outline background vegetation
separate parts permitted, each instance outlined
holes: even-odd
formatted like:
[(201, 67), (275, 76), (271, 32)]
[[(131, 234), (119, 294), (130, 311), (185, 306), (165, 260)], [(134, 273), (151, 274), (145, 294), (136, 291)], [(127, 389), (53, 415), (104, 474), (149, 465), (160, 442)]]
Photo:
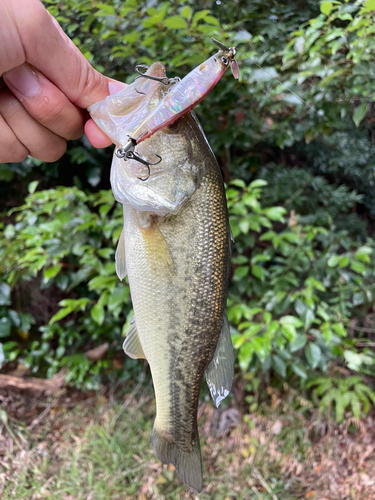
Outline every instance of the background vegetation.
[[(262, 389), (266, 386), (282, 391), (286, 384), (340, 423), (347, 414), (359, 420), (375, 402), (374, 384), (375, 366), (374, 264), (375, 180), (375, 113), (373, 85), (375, 74), (375, 0), (335, 1), (239, 0), (235, 2), (124, 0), (93, 1), (85, 0), (45, 0), (45, 4), (92, 64), (106, 75), (129, 82), (133, 80), (135, 63), (167, 62), (167, 74), (183, 76), (215, 51), (209, 37), (237, 45), (241, 76), (236, 82), (228, 72), (196, 111), (219, 162), (225, 180), (234, 243), (228, 313), (238, 359), (236, 400), (254, 411), (267, 395)], [(37, 375), (50, 377), (64, 367), (69, 383), (85, 389), (98, 387), (100, 382), (139, 378), (143, 364), (123, 357), (121, 346), (131, 308), (128, 284), (116, 279), (113, 254), (120, 233), (121, 213), (109, 190), (110, 150), (94, 150), (84, 138), (70, 143), (65, 157), (50, 165), (29, 158), (20, 164), (0, 165), (1, 219), (0, 246), (0, 362), (5, 372), (22, 363)], [(110, 349), (99, 359), (90, 359), (84, 352), (108, 342)]]

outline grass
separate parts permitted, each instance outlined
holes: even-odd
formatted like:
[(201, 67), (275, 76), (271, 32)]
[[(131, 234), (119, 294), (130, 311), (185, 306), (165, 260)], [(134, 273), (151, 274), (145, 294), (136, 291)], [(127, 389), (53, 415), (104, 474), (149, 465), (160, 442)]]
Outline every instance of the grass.
[[(35, 426), (32, 422), (28, 427), (13, 419), (9, 422), (0, 437), (9, 441), (0, 458), (0, 497), (4, 500), (38, 499), (59, 500), (155, 500), (159, 499), (272, 500), (299, 500), (305, 498), (316, 500), (324, 498), (359, 500), (375, 498), (371, 483), (375, 460), (375, 445), (367, 450), (366, 459), (360, 464), (359, 477), (364, 476), (370, 486), (362, 490), (357, 487), (351, 474), (347, 493), (334, 495), (330, 478), (325, 476), (327, 470), (335, 481), (334, 464), (339, 464), (344, 452), (331, 449), (333, 443), (343, 436), (312, 442), (308, 424), (301, 412), (285, 411), (287, 406), (280, 404), (240, 419), (239, 412), (233, 408), (217, 410), (205, 403), (201, 406), (199, 422), (204, 466), (205, 487), (199, 497), (180, 483), (172, 466), (163, 466), (152, 454), (151, 439), (154, 411), (151, 393), (137, 402), (133, 401), (122, 406), (112, 405), (101, 396), (95, 404), (83, 404), (72, 411), (55, 401), (49, 401), (50, 411)], [(345, 458), (348, 467), (358, 463), (358, 454), (366, 448), (361, 436), (345, 436), (352, 441), (352, 454), (349, 445)]]

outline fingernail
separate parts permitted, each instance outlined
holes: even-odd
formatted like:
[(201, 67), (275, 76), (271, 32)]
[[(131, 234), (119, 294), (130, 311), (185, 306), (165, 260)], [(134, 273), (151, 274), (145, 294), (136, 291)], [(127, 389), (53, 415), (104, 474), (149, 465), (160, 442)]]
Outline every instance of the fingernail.
[(109, 81), (108, 84), (109, 95), (112, 95), (123, 90), (126, 86), (126, 84), (116, 81)]
[(35, 71), (31, 67), (26, 64), (21, 65), (7, 72), (3, 75), (5, 79), (6, 83), (10, 83), (11, 86), (20, 94), (26, 97), (32, 97), (36, 95), (40, 92), (40, 84), (37, 76)]

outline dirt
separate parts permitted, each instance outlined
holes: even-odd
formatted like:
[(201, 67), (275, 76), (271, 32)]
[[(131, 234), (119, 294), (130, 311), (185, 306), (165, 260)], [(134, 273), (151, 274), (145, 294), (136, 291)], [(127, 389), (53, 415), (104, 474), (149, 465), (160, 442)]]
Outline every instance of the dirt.
[[(309, 420), (297, 414), (293, 415), (274, 409), (268, 413), (243, 415), (235, 408), (214, 409), (210, 404), (203, 403), (199, 409), (199, 423), (201, 436), (204, 441), (204, 455), (208, 471), (224, 470), (231, 476), (239, 491), (243, 482), (258, 492), (267, 491), (267, 477), (276, 475), (284, 480), (285, 488), (297, 493), (295, 497), (317, 500), (375, 500), (375, 412), (370, 413), (367, 417), (359, 422), (351, 421), (349, 417), (343, 425), (329, 424), (314, 416)], [(43, 453), (43, 447), (56, 447), (66, 439), (66, 430), (74, 426), (84, 429), (93, 419), (99, 408), (110, 408), (116, 398), (110, 388), (103, 388), (102, 393), (90, 392), (83, 393), (73, 389), (63, 389), (52, 397), (20, 390), (0, 390), (0, 465), (26, 435), (30, 446), (37, 447)], [(150, 462), (150, 470), (145, 472), (145, 482), (139, 498), (153, 499), (152, 481), (166, 468), (155, 460)], [(72, 410), (78, 406), (83, 410), (79, 423), (72, 423)], [(208, 494), (211, 486), (209, 482), (205, 490)]]

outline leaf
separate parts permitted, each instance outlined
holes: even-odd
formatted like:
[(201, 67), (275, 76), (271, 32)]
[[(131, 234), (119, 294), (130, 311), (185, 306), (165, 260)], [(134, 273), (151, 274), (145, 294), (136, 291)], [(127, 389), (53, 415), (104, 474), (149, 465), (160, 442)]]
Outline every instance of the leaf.
[(219, 20), (214, 17), (209, 15), (207, 16), (206, 16), (204, 20), (208, 24), (216, 26), (220, 26)]
[(33, 194), (35, 191), (39, 183), (39, 181), (31, 181), (33, 182), (29, 183), (28, 188), (28, 192), (31, 194)]
[(358, 261), (353, 261), (350, 264), (350, 268), (351, 266), (352, 270), (360, 274), (364, 274), (365, 270), (366, 270), (365, 266), (362, 262)]
[(106, 5), (105, 3), (99, 3), (95, 6), (102, 11), (99, 13), (106, 15), (110, 15), (114, 16), (115, 15), (115, 11), (114, 7), (110, 5)]
[(94, 305), (91, 310), (91, 316), (96, 323), (100, 325), (102, 325), (104, 321), (105, 317), (104, 307), (100, 304), (98, 303)]
[(306, 347), (305, 350), (305, 355), (307, 360), (312, 368), (315, 369), (318, 365), (322, 355), (321, 350), (318, 344), (310, 342)]
[(371, 247), (365, 246), (361, 246), (363, 247), (358, 248), (355, 254), (355, 258), (364, 262), (368, 263), (370, 262), (369, 257), (373, 252), (373, 250)]
[(8, 337), (10, 333), (11, 329), (11, 322), (9, 318), (7, 317), (2, 317), (0, 320), (0, 338)]
[(308, 379), (307, 374), (303, 367), (300, 364), (294, 363), (292, 365), (292, 370), (293, 370), (295, 374), (304, 379)]
[(282, 331), (288, 341), (293, 342), (294, 342), (295, 339), (297, 334), (295, 327), (291, 325), (282, 325), (281, 328)]
[[(352, 411), (354, 418), (358, 419), (360, 418), (361, 410), (361, 403), (357, 396), (354, 394), (352, 394), (351, 397), (351, 403)], [(365, 408), (365, 413), (369, 412), (367, 408), (367, 412)], [(369, 406), (364, 404), (364, 406)]]
[(185, 29), (187, 26), (185, 19), (179, 16), (172, 16), (167, 18), (163, 21), (164, 25), (171, 29)]
[(4, 363), (5, 357), (3, 349), (3, 346), (1, 342), (0, 345), (0, 370), (2, 366), (3, 361)]
[(181, 11), (181, 16), (187, 19), (190, 19), (192, 15), (192, 11), (191, 7), (185, 5)]
[(347, 331), (342, 323), (333, 323), (332, 325), (332, 329), (341, 337), (346, 337), (347, 335)]
[(290, 347), (290, 351), (293, 352), (295, 352), (301, 349), (306, 343), (307, 339), (305, 334), (297, 334), (295, 339), (293, 343), (291, 343)]
[(246, 342), (240, 349), (238, 357), (240, 366), (243, 371), (247, 370), (251, 360), (254, 350), (252, 345), (250, 342)]
[(237, 280), (239, 280), (243, 278), (248, 275), (249, 269), (249, 267), (247, 266), (240, 266), (235, 269), (233, 277)]
[(348, 266), (349, 264), (349, 258), (345, 255), (340, 259), (339, 266), (340, 268), (344, 268)]
[(303, 326), (303, 322), (295, 316), (287, 315), (280, 318), (280, 324), (284, 325), (293, 326), (296, 328)]
[(368, 105), (367, 103), (363, 103), (358, 106), (355, 108), (352, 118), (357, 128), (366, 115), (368, 109)]
[(309, 329), (315, 318), (315, 315), (313, 310), (311, 309), (306, 309), (306, 310), (303, 316), (305, 324), (304, 323), (304, 327), (305, 331)]
[(337, 389), (335, 389), (331, 391), (332, 395), (332, 399), (335, 401), (336, 405), (336, 420), (338, 423), (342, 422), (344, 414), (345, 406), (345, 400), (342, 393)]
[(239, 255), (237, 256), (232, 258), (231, 261), (232, 264), (247, 264), (249, 260), (248, 257), (247, 257), (243, 255)]
[(337, 255), (332, 255), (328, 260), (327, 262), (328, 266), (332, 268), (332, 267), (336, 267), (339, 263), (341, 259), (341, 256)]
[(329, 16), (330, 12), (331, 13), (333, 6), (331, 2), (327, 1), (323, 1), (320, 5), (320, 10), (324, 15)]
[(261, 266), (255, 265), (254, 264), (251, 268), (251, 273), (257, 278), (261, 280), (265, 275), (265, 271), (264, 270)]
[(244, 219), (240, 221), (238, 225), (240, 229), (243, 234), (248, 234), (250, 228), (250, 224), (248, 220)]
[(275, 355), (273, 355), (271, 359), (272, 359), (272, 366), (276, 372), (284, 378), (286, 377), (286, 364), (279, 356)]
[(363, 8), (363, 11), (366, 12), (375, 11), (375, 0), (366, 0), (366, 2)]
[(72, 312), (72, 308), (70, 307), (60, 309), (55, 315), (53, 315), (49, 322), (50, 325), (62, 319), (67, 316)]
[(1, 283), (0, 284), (0, 305), (10, 305), (11, 303), (10, 297), (11, 289), (11, 288), (7, 283), (3, 282)]
[(205, 20), (205, 19), (210, 13), (210, 11), (208, 10), (201, 10), (197, 12), (196, 12), (193, 17), (193, 28), (199, 21), (200, 20)]
[(255, 335), (260, 332), (263, 328), (263, 325), (261, 324), (253, 324), (243, 332), (243, 335), (247, 338), (249, 338)]
[(283, 216), (286, 212), (286, 209), (283, 207), (274, 206), (276, 207), (271, 207), (264, 210), (265, 215), (270, 219), (276, 221), (280, 221), (281, 223), (284, 219)]
[(47, 280), (54, 278), (59, 272), (61, 270), (62, 266), (63, 265), (59, 264), (46, 269), (44, 269), (43, 274), (44, 274), (44, 278)]
[[(268, 185), (268, 182), (262, 179), (257, 179), (253, 181), (249, 184), (249, 189), (251, 189), (263, 187)], [(232, 182), (234, 182), (233, 180)]]
[(355, 352), (349, 350), (345, 350), (344, 353), (344, 357), (348, 364), (348, 368), (355, 371), (358, 371), (362, 364), (362, 355)]
[(321, 327), (323, 338), (327, 344), (331, 341), (333, 333), (329, 322), (325, 322)]
[(231, 183), (228, 184), (232, 185), (245, 189), (246, 187), (246, 186), (245, 182), (241, 179), (235, 179), (229, 182)]

